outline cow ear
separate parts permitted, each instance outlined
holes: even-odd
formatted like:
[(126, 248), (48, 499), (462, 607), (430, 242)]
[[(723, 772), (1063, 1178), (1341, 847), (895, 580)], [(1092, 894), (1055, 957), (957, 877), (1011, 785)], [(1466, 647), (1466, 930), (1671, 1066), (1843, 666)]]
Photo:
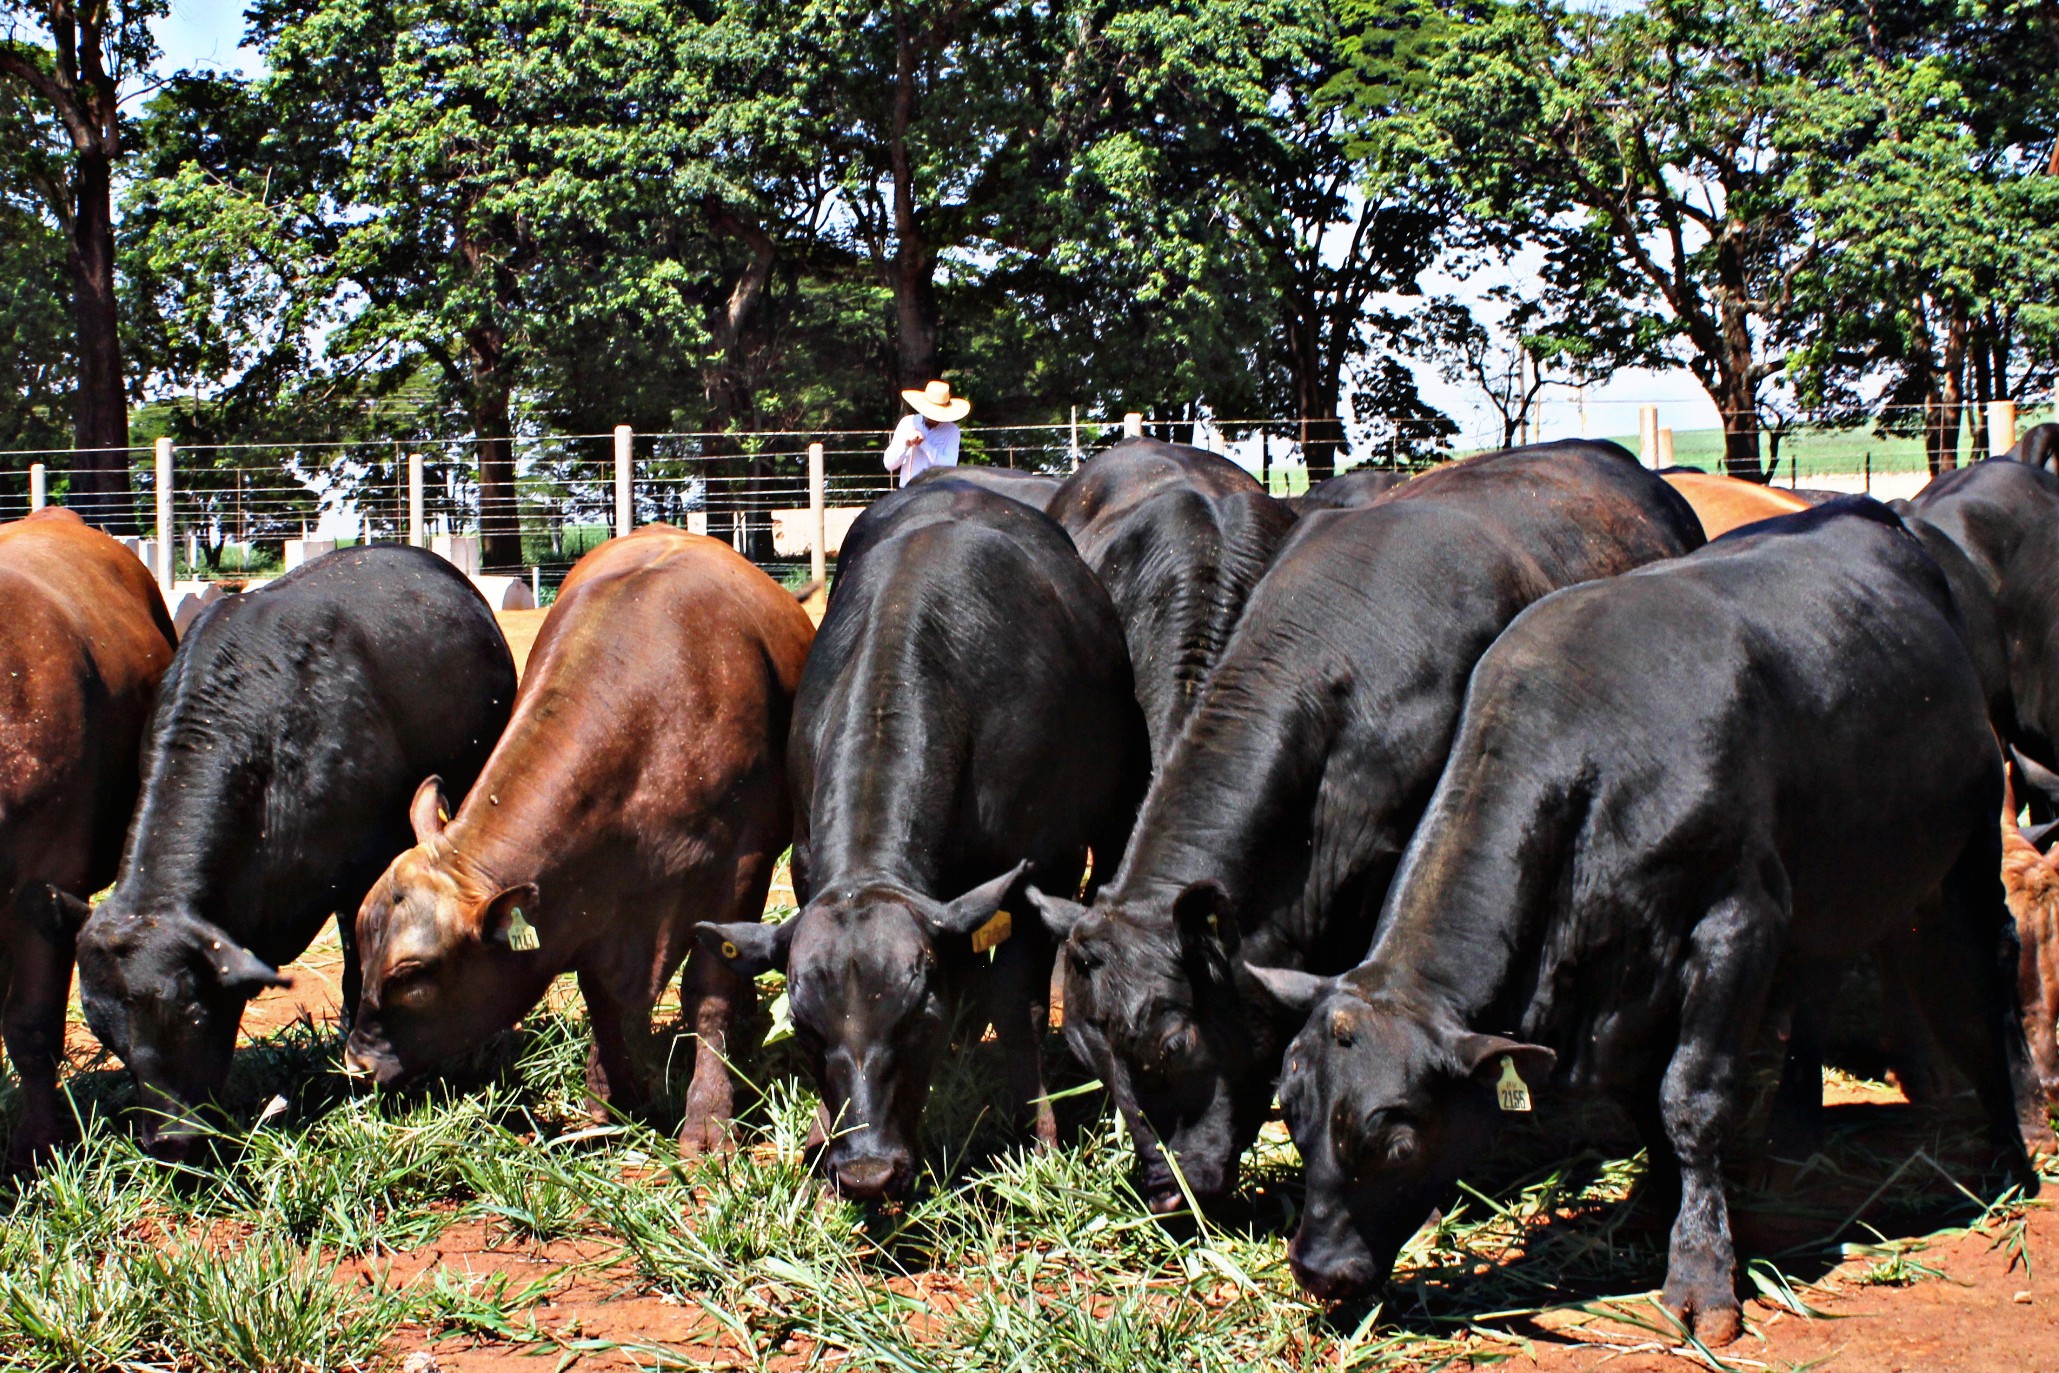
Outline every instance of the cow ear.
[(540, 890), (534, 883), (524, 883), (501, 891), (478, 907), (478, 928), (482, 940), (500, 943), (516, 952), (534, 952), (540, 947), (540, 932), (534, 920), (540, 900)]
[(1172, 913), (1183, 952), (1225, 976), (1241, 942), (1241, 933), (1236, 924), (1227, 894), (1220, 884), (1210, 878), (1187, 885), (1174, 900)]
[(1317, 1003), (1337, 987), (1339, 979), (1335, 977), (1324, 977), (1297, 970), (1246, 965), (1246, 969), (1281, 1011), (1291, 1017), (1305, 1019)]
[(1086, 914), (1087, 908), (1077, 902), (1044, 894), (1032, 883), (1026, 887), (1026, 896), (1041, 918), (1047, 930), (1055, 939), (1063, 940), (1069, 937), (1072, 931)]
[(44, 883), (37, 889), (25, 890), (21, 899), (25, 908), (31, 900), (37, 908), (38, 924), (50, 938), (59, 941), (76, 940), (83, 926), (92, 913), (90, 904), (53, 884)]
[(440, 776), (430, 776), (419, 785), (410, 805), (409, 817), (416, 842), (423, 845), (442, 834), (451, 817), (448, 801), (444, 794)]
[(1029, 860), (1023, 860), (1008, 872), (976, 887), (946, 905), (930, 917), (930, 922), (940, 932), (967, 937), (985, 925), (999, 912), (1008, 892), (1029, 868)]
[(200, 962), (208, 971), (221, 989), (232, 994), (249, 997), (266, 988), (289, 988), (294, 980), (258, 957), (217, 926), (198, 918), (192, 920), (187, 935)]
[(1501, 1060), (1505, 1057), (1513, 1061), (1516, 1072), (1528, 1087), (1540, 1087), (1550, 1076), (1556, 1064), (1556, 1053), (1551, 1049), (1498, 1036), (1470, 1033), (1461, 1034), (1454, 1045), (1454, 1052), (1462, 1072), (1487, 1086), (1493, 1086), (1501, 1074)]
[(770, 970), (785, 973), (793, 934), (799, 920), (797, 916), (779, 925), (767, 925), (756, 922), (704, 923), (695, 926), (695, 933), (705, 949), (722, 960), (735, 972), (746, 977), (755, 977)]

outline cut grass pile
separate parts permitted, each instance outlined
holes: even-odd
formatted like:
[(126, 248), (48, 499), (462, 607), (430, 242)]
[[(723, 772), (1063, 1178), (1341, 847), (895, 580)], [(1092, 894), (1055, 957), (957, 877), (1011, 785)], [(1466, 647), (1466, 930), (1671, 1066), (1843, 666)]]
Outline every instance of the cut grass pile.
[[(1659, 1344), (1675, 1339), (1643, 1296), (1663, 1275), (1664, 1226), (1621, 1204), (1640, 1170), (1604, 1120), (1586, 1125), (1603, 1147), (1580, 1149), (1534, 1122), (1515, 1128), (1451, 1210), (1416, 1238), (1384, 1309), (1326, 1313), (1297, 1292), (1283, 1258), (1299, 1198), (1296, 1160), (1279, 1124), (1266, 1128), (1234, 1216), (1207, 1223), (1151, 1219), (1130, 1186), (1128, 1141), (1053, 1040), (1053, 1072), (1075, 1085), (1059, 1104), (1075, 1129), (1070, 1144), (1043, 1154), (1018, 1148), (1000, 1126), (995, 1046), (970, 1045), (939, 1080), (924, 1142), (932, 1171), (908, 1205), (870, 1210), (826, 1195), (802, 1153), (814, 1103), (777, 1046), (749, 1067), (765, 1087), (747, 1111), (734, 1155), (681, 1164), (663, 1130), (631, 1122), (594, 1127), (581, 1109), (586, 1031), (569, 998), (557, 998), (474, 1068), (475, 1089), (388, 1098), (362, 1092), (337, 1072), (334, 1036), (303, 1021), (241, 1053), (228, 1098), (238, 1123), (205, 1161), (170, 1170), (142, 1156), (116, 1121), (130, 1088), (105, 1059), (71, 1078), (84, 1137), (35, 1178), (0, 1187), (0, 1365), (36, 1369), (366, 1369), (394, 1365), (405, 1351), (473, 1335), (554, 1357), (618, 1349), (647, 1366), (834, 1367), (909, 1370), (1429, 1369), (1487, 1363), (1521, 1345), (1537, 1312), (1622, 1296), (1612, 1320), (1646, 1323)], [(1923, 1280), (1919, 1235), (1952, 1221), (2007, 1225), (2008, 1212), (1984, 1212), (1968, 1140), (1931, 1137), (1918, 1152), (1885, 1157), (1847, 1138), (1810, 1163), (1807, 1186), (1739, 1187), (1760, 1236), (1752, 1282), (1806, 1306), (1806, 1284), (1859, 1245), (1882, 1283)], [(676, 1304), (697, 1329), (689, 1345), (578, 1330), (549, 1306), (576, 1282)], [(577, 1241), (578, 1254), (529, 1278), (395, 1262), (463, 1223), (511, 1248)]]

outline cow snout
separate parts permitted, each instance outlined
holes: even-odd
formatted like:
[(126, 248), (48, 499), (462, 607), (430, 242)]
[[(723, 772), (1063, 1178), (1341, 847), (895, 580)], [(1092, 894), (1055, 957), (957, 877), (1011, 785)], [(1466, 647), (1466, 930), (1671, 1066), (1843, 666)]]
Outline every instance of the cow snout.
[(361, 1040), (355, 1034), (347, 1041), (342, 1058), (343, 1071), (348, 1076), (372, 1081), (383, 1087), (394, 1085), (401, 1075), (400, 1065), (392, 1054)]
[(905, 1150), (887, 1154), (861, 1156), (836, 1161), (831, 1166), (831, 1175), (839, 1191), (846, 1196), (863, 1200), (883, 1200), (906, 1193), (912, 1179), (913, 1159)]
[(1370, 1295), (1382, 1285), (1382, 1276), (1370, 1258), (1363, 1254), (1340, 1254), (1304, 1244), (1299, 1235), (1289, 1244), (1288, 1255), (1291, 1270), (1301, 1287), (1319, 1300), (1330, 1302), (1352, 1301)]

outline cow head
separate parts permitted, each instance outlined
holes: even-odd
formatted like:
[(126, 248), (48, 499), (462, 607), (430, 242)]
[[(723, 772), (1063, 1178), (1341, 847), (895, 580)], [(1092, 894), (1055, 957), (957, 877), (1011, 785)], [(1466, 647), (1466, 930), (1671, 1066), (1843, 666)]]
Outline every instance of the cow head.
[(1269, 1109), (1279, 1051), (1296, 1024), (1241, 968), (1238, 928), (1225, 890), (1210, 880), (1188, 885), (1165, 904), (1098, 903), (1091, 911), (1031, 889), (1030, 896), (1054, 936), (1063, 938), (1067, 1040), (1081, 1061), (1101, 1075), (1130, 1128), (1138, 1158), (1141, 1188), (1152, 1211), (1167, 1214), (1186, 1205), (1180, 1182), (1202, 1203), (1227, 1195), (1236, 1185), (1239, 1156), (1254, 1141)]
[(866, 1200), (904, 1195), (913, 1181), (919, 1120), (937, 1057), (947, 1040), (955, 997), (940, 953), (966, 951), (974, 934), (994, 918), (1026, 863), (946, 904), (894, 886), (821, 891), (795, 918), (777, 927), (748, 923), (701, 925), (698, 932), (704, 946), (745, 977), (776, 969), (785, 973), (794, 1034), (815, 1077), (830, 1125), (822, 1160), (839, 1191)]
[(186, 908), (153, 909), (120, 887), (79, 929), (77, 951), (81, 1001), (89, 1024), (99, 1041), (127, 1064), (137, 1087), (141, 1143), (154, 1155), (172, 1161), (182, 1160), (205, 1130), (199, 1113), (227, 1080), (238, 1026), (246, 1003), (265, 987), (289, 987), (292, 981), (215, 924)]
[(469, 1051), (514, 1022), (539, 999), (562, 959), (553, 956), (557, 921), (539, 917), (540, 892), (533, 883), (504, 886), (483, 883), (444, 835), (450, 812), (437, 779), (431, 778), (420, 787), (409, 813), (418, 844), (395, 859), (365, 898), (355, 926), (363, 980), (361, 996), (345, 1053), (346, 1068), (386, 1086), (399, 1085), (455, 1055)]
[(1298, 1230), (1289, 1247), (1290, 1265), (1302, 1287), (1323, 1300), (1350, 1300), (1368, 1295), (1383, 1285), (1401, 1248), (1445, 1198), (1463, 1171), (1492, 1138), (1499, 1117), (1496, 1084), (1512, 1072), (1527, 1091), (1541, 1087), (1556, 1061), (1552, 1050), (1468, 1030), (1386, 994), (1364, 995), (1348, 981), (1283, 970), (1252, 968), (1279, 1002), (1306, 1012), (1305, 1025), (1289, 1046), (1278, 1094), (1305, 1168), (1306, 1202)]

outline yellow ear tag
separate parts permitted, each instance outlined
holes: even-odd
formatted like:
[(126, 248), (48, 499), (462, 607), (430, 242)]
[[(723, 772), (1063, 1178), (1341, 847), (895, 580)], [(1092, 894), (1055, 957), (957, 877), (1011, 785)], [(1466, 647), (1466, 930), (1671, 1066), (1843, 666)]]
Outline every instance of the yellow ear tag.
[(975, 930), (970, 938), (974, 954), (987, 952), (1007, 940), (1012, 935), (1012, 915), (1006, 910), (999, 910), (990, 919)]
[(1512, 1056), (1504, 1055), (1501, 1060), (1501, 1073), (1496, 1086), (1497, 1100), (1501, 1111), (1527, 1113), (1533, 1109), (1528, 1089), (1515, 1067)]
[(721, 944), (719, 950), (722, 957), (728, 961), (736, 961), (740, 956), (740, 950), (736, 944), (731, 941), (725, 940)]
[(510, 914), (510, 921), (507, 932), (507, 941), (511, 950), (522, 952), (534, 952), (541, 946), (537, 931), (525, 919), (520, 907), (512, 907)]
[(451, 816), (446, 807), (439, 804), (438, 811), (438, 816), (439, 822), (447, 825), (450, 822)]

